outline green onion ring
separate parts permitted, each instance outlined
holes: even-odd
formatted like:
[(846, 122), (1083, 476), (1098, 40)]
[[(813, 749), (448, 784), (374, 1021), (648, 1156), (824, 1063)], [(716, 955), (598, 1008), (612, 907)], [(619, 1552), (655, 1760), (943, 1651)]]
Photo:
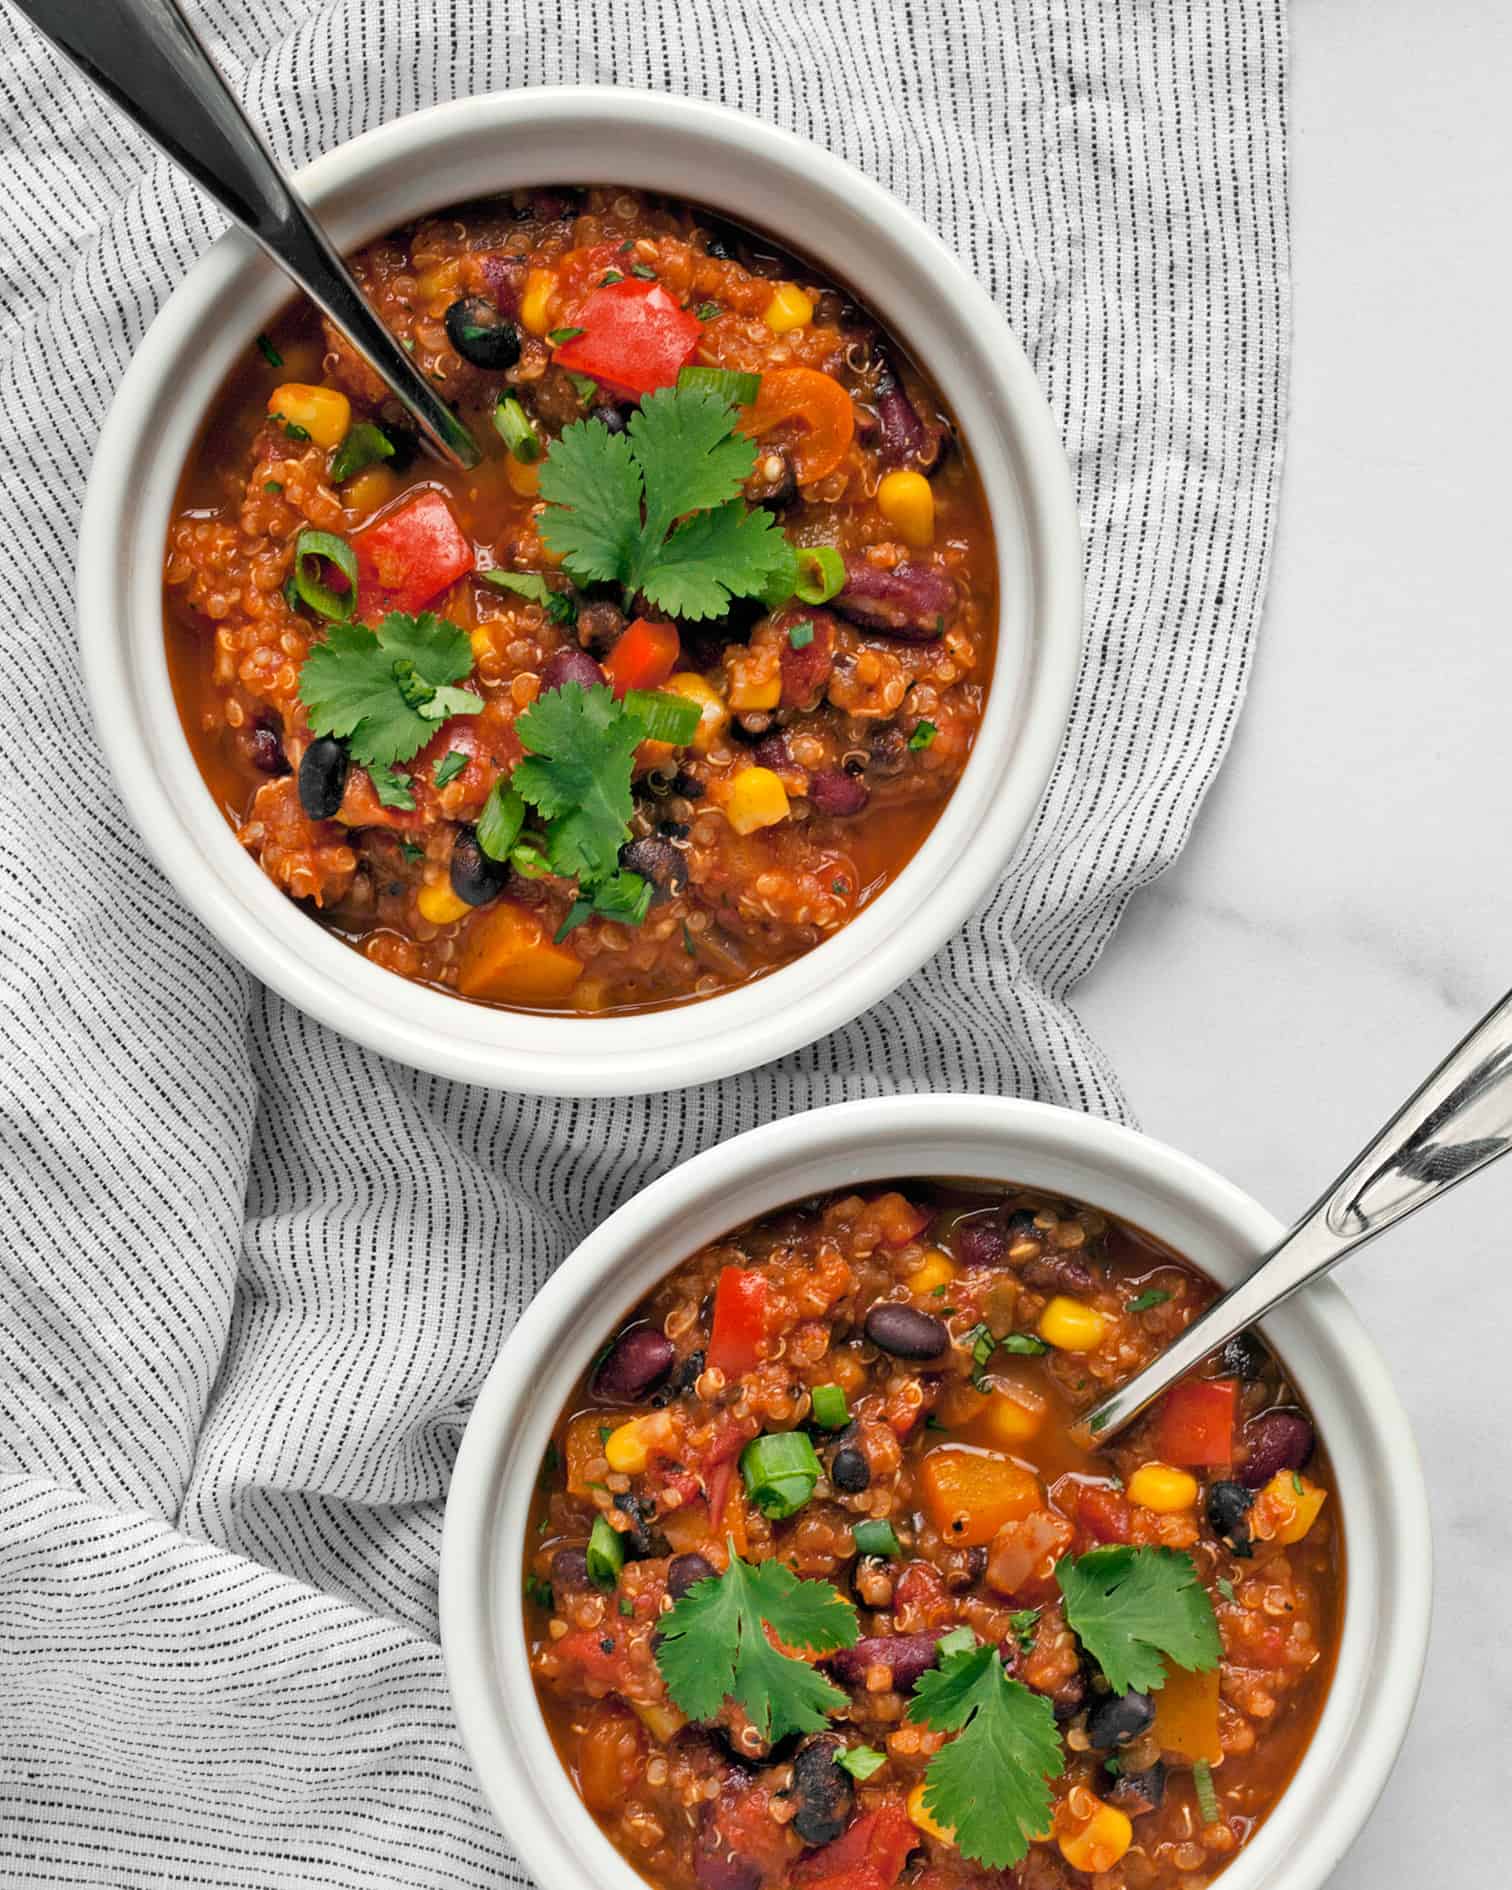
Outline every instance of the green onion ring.
[(799, 575), (794, 594), (805, 605), (825, 604), (843, 589), (846, 575), (843, 558), (832, 546), (796, 547)]
[[(347, 541), (331, 533), (308, 529), (301, 532), (295, 542), (294, 585), (302, 601), (323, 618), (333, 621), (350, 621), (357, 607), (358, 569), (356, 555)], [(321, 577), (321, 559), (333, 564), (346, 580), (347, 588), (343, 594), (330, 588)]]

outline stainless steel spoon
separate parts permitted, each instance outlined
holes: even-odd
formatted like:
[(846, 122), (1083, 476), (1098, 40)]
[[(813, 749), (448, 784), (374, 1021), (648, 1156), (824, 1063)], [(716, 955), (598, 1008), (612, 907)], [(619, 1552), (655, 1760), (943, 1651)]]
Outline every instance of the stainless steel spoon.
[(1512, 997), (1504, 998), (1425, 1082), (1322, 1197), (1240, 1283), (1221, 1296), (1158, 1357), (1080, 1419), (1073, 1432), (1087, 1448), (1106, 1442), (1193, 1367), (1355, 1250), (1505, 1153), (1512, 1144)]
[(482, 457), (472, 435), (419, 372), (401, 345), (372, 310), (333, 245), (246, 117), (174, 0), (12, 0), (19, 10), (133, 120), (150, 138), (268, 252), (302, 291), (326, 313), (400, 401), (435, 448), (455, 464), (470, 468)]

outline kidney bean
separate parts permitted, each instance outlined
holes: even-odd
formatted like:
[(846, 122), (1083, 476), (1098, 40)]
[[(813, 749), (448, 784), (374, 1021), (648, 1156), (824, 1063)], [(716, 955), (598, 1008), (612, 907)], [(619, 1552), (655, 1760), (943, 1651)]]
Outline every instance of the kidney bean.
[(482, 850), (474, 826), (464, 825), (459, 828), (453, 845), (449, 873), (452, 890), (468, 905), (476, 907), (487, 904), (501, 893), (509, 874), (508, 862), (493, 859)]
[(501, 314), (512, 317), (517, 314), (529, 266), (524, 259), (498, 254), (489, 254), (480, 259), (482, 274), (496, 307)]
[(883, 463), (892, 467), (913, 466), (927, 468), (938, 458), (942, 434), (940, 428), (926, 426), (897, 377), (887, 368), (879, 379), (875, 404), (879, 428), (879, 450)]
[(669, 1566), (667, 1581), (667, 1590), (674, 1600), (679, 1599), (700, 1581), (714, 1577), (717, 1572), (712, 1565), (701, 1553), (687, 1552), (673, 1558)]
[(810, 778), (808, 794), (817, 812), (834, 817), (848, 817), (861, 813), (869, 803), (870, 791), (864, 779), (849, 775), (842, 769), (822, 769)]
[(835, 1734), (821, 1734), (805, 1740), (793, 1756), (791, 1797), (799, 1806), (790, 1822), (806, 1844), (826, 1844), (839, 1836), (855, 1807), (854, 1783), (835, 1761), (844, 1744)]
[(1092, 1291), (1095, 1285), (1094, 1276), (1086, 1264), (1068, 1254), (1052, 1252), (1030, 1259), (1022, 1268), (1022, 1277), (1028, 1284), (1041, 1288), (1075, 1295)]
[(761, 1882), (761, 1871), (752, 1859), (735, 1854), (719, 1846), (715, 1837), (706, 1844), (701, 1836), (695, 1850), (694, 1873), (699, 1890), (757, 1890)]
[(567, 647), (557, 651), (549, 658), (541, 673), (541, 692), (560, 689), (570, 682), (575, 682), (586, 688), (605, 683), (607, 679), (599, 664), (584, 650)]
[(343, 801), (349, 768), (349, 755), (344, 745), (334, 737), (324, 736), (311, 741), (301, 760), (298, 777), (298, 794), (303, 811), (313, 820), (333, 818)]
[(954, 1250), (963, 1267), (970, 1269), (992, 1267), (1001, 1264), (1008, 1243), (1006, 1235), (996, 1219), (971, 1217), (957, 1223), (952, 1236)]
[(891, 1356), (914, 1361), (925, 1361), (943, 1356), (949, 1346), (949, 1332), (941, 1320), (894, 1301), (872, 1306), (866, 1317), (863, 1328), (869, 1341)]
[(938, 1664), (937, 1639), (933, 1634), (920, 1633), (892, 1636), (863, 1637), (851, 1646), (827, 1656), (824, 1663), (842, 1684), (858, 1686), (865, 1684), (868, 1669), (884, 1665), (891, 1670), (894, 1689), (903, 1692), (911, 1691), (922, 1674)]
[(1246, 1425), (1241, 1437), (1248, 1452), (1237, 1474), (1238, 1481), (1249, 1490), (1259, 1489), (1280, 1471), (1301, 1469), (1312, 1454), (1314, 1443), (1313, 1427), (1307, 1418), (1295, 1410), (1277, 1409), (1262, 1414)]
[(633, 1403), (652, 1391), (671, 1371), (676, 1355), (672, 1342), (655, 1326), (641, 1325), (621, 1334), (594, 1373), (590, 1388), (594, 1397), (610, 1403)]
[(564, 1590), (573, 1590), (585, 1588), (589, 1585), (586, 1551), (583, 1547), (563, 1547), (554, 1553), (551, 1564), (551, 1579), (554, 1587)]
[(784, 733), (780, 730), (773, 730), (761, 736), (751, 750), (753, 763), (780, 774), (792, 771), (795, 765)]
[(278, 731), (263, 723), (252, 730), (249, 747), (249, 757), (254, 768), (268, 776), (282, 777), (291, 771)]
[(865, 558), (847, 557), (845, 587), (835, 600), (835, 610), (859, 624), (906, 642), (928, 642), (941, 635), (956, 597), (950, 578), (932, 567), (903, 562), (889, 572), (872, 565)]

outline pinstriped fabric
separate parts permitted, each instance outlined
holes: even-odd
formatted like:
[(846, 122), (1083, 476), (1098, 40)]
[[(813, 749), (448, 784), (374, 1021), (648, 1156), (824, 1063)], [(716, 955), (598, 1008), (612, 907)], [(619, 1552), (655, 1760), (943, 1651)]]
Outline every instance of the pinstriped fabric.
[(69, 576), (89, 451), (115, 383), (153, 310), (218, 227), (191, 191), (7, 15), (0, 17), (0, 429), (11, 465), (0, 492), (9, 609), (0, 623), (0, 1200), (5, 1256), (0, 1357), (0, 1851), (5, 1882), (468, 1885), (522, 1879), (479, 1800), (453, 1733), (435, 1639), (436, 1562), (448, 1469), (476, 1387), (525, 1299), (594, 1222), (680, 1157), (774, 1115), (892, 1088), (979, 1088), (1125, 1115), (1118, 1083), (1065, 1001), (1133, 894), (1178, 851), (1233, 729), (1262, 594), (1280, 457), (1288, 305), (1282, 0), (1200, 0), (1172, 7), (1101, 0), (882, 0), (864, 22), (841, 0), (647, 0), (202, 0), (203, 30), (281, 152), (293, 162), (431, 100), (500, 86), (584, 79), (701, 92), (797, 128), (881, 178), (947, 236), (1004, 307), (1030, 354), (1071, 456), (1087, 541), (1089, 641), (1070, 731), (1021, 862), (982, 912), (911, 984), (837, 1036), (738, 1082), (660, 1098), (587, 1104), (473, 1092), (367, 1057), (256, 987), (208, 941), (146, 861), (96, 752), (77, 676)]

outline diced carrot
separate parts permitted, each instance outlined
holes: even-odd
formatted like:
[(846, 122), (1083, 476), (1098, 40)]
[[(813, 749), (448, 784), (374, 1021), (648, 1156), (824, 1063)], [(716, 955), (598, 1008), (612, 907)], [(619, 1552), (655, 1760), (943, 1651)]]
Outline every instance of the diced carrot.
[(1232, 1462), (1237, 1386), (1234, 1379), (1186, 1379), (1175, 1385), (1163, 1400), (1158, 1421), (1159, 1453), (1167, 1462), (1186, 1467), (1226, 1466)]
[(824, 478), (839, 466), (854, 436), (855, 410), (850, 396), (834, 377), (810, 368), (787, 368), (763, 372), (756, 401), (742, 411), (738, 424), (740, 430), (757, 440), (793, 422), (798, 426), (791, 448), (794, 473), (801, 484), (810, 484)]
[(610, 679), (614, 695), (619, 699), (632, 689), (657, 690), (676, 670), (682, 654), (675, 624), (638, 618), (625, 629), (604, 660), (603, 666)]
[(1219, 1732), (1219, 1671), (1191, 1672), (1168, 1663), (1166, 1683), (1154, 1695), (1156, 1709), (1153, 1732), (1163, 1750), (1191, 1762), (1202, 1760), (1214, 1763), (1223, 1758)]
[(1005, 1456), (966, 1445), (944, 1445), (928, 1453), (922, 1461), (920, 1478), (923, 1507), (931, 1522), (948, 1543), (971, 1547), (989, 1542), (1005, 1523), (1023, 1519), (1038, 1508), (1043, 1500), (1036, 1476)]
[(541, 920), (518, 905), (504, 900), (480, 910), (465, 927), (457, 984), (463, 996), (519, 1005), (561, 1004), (583, 973), (583, 964), (573, 953), (547, 939)]

